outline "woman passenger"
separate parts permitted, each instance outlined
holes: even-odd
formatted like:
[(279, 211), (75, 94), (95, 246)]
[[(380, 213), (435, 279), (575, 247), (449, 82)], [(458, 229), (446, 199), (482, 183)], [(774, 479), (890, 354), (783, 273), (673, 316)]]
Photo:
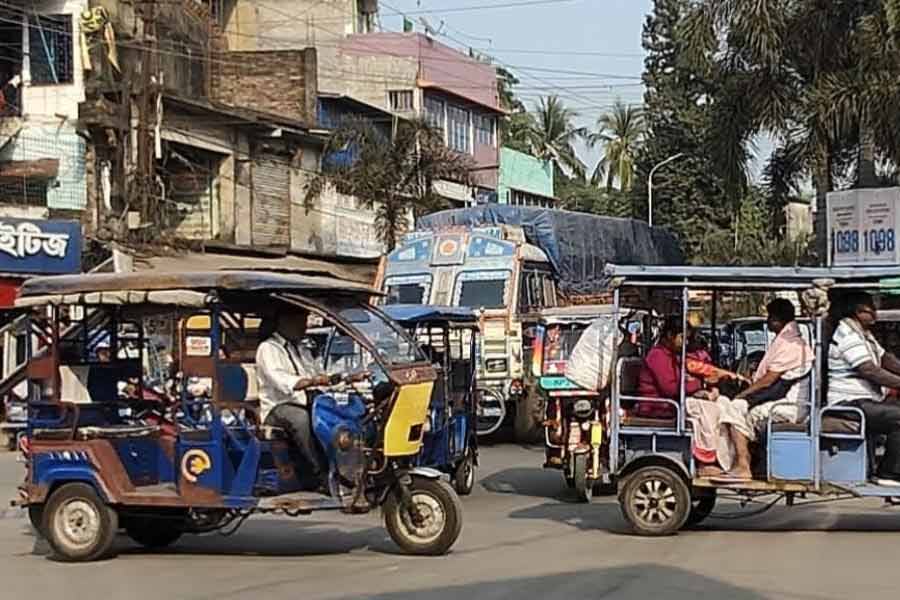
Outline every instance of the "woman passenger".
[[(728, 398), (721, 396), (716, 388), (704, 389), (704, 383), (714, 385), (726, 379), (739, 380), (739, 375), (714, 367), (700, 355), (688, 357), (685, 385), (686, 413), (694, 429), (694, 458), (701, 466), (699, 470), (701, 476), (720, 475), (734, 467), (741, 477), (750, 477), (749, 456), (740, 455), (736, 466), (733, 437), (741, 434), (727, 424), (739, 420), (740, 414), (727, 419), (722, 418), (723, 413), (730, 414), (737, 410)], [(684, 337), (681, 316), (672, 316), (665, 321), (659, 342), (649, 351), (640, 370), (638, 392), (641, 397), (650, 398), (676, 400), (680, 397), (681, 374), (680, 360)], [(676, 409), (668, 402), (638, 401), (635, 412), (638, 417), (659, 418), (674, 418)]]

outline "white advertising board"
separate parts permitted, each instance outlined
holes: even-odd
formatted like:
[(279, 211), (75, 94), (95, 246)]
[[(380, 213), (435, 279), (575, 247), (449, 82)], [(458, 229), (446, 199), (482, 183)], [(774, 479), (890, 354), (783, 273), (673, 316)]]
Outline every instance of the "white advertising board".
[(855, 266), (900, 264), (897, 239), (900, 192), (900, 188), (850, 190), (829, 193), (827, 197), (827, 207), (829, 238), (829, 264), (836, 266)]

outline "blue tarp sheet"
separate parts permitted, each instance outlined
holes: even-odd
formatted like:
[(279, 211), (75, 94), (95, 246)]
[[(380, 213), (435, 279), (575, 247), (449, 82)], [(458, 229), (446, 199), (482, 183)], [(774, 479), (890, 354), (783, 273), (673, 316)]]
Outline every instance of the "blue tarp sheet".
[(438, 230), (453, 226), (480, 227), (503, 225), (518, 226), (523, 228), (527, 242), (543, 249), (559, 278), (559, 286), (565, 294), (590, 294), (605, 291), (608, 282), (603, 270), (607, 263), (626, 265), (667, 265), (684, 264), (683, 255), (675, 237), (667, 230), (649, 227), (644, 221), (600, 216), (561, 210), (493, 204), (474, 208), (447, 210), (431, 214), (418, 219), (415, 229)]

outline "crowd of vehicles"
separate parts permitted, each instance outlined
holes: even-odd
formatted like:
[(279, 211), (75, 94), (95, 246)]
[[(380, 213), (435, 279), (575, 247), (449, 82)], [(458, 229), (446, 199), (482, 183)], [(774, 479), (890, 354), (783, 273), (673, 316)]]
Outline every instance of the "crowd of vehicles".
[[(120, 528), (142, 546), (165, 547), (184, 535), (234, 529), (255, 513), (297, 516), (328, 509), (352, 515), (381, 508), (389, 536), (408, 554), (436, 555), (448, 552), (460, 534), (463, 517), (459, 497), (471, 493), (477, 481), (479, 421), (487, 392), (479, 380), (484, 366), (484, 313), (468, 307), (370, 302), (377, 290), (318, 278), (235, 271), (209, 273), (93, 275), (34, 278), (23, 286), (16, 306), (23, 312), (24, 369), (6, 385), (19, 388), (26, 410), (20, 448), (26, 460), (26, 475), (17, 501), (60, 559), (83, 562), (107, 555)], [(900, 313), (893, 298), (900, 290), (899, 269), (670, 267), (606, 265), (610, 303), (543, 308), (522, 334), (529, 378), (540, 401), (546, 468), (558, 469), (578, 500), (588, 502), (600, 488), (616, 492), (625, 519), (639, 535), (668, 535), (711, 516), (719, 496), (769, 508), (782, 499), (790, 505), (849, 498), (896, 498), (898, 488), (871, 480), (875, 443), (861, 409), (829, 403), (825, 359), (837, 309), (847, 291), (867, 290), (883, 297), (878, 335), (890, 352), (900, 347)], [(697, 463), (695, 422), (687, 415), (687, 354), (691, 345), (707, 346), (715, 365), (750, 377), (775, 337), (761, 314), (717, 324), (717, 305), (738, 295), (762, 307), (767, 299), (787, 296), (799, 307), (798, 330), (815, 353), (812, 371), (803, 381), (803, 417), (792, 423), (769, 419), (753, 452), (753, 477), (735, 480), (702, 474)], [(315, 476), (283, 430), (260, 422), (255, 356), (267, 317), (292, 312), (310, 315), (308, 342), (331, 380), (311, 398), (311, 433), (328, 466), (324, 476)], [(680, 347), (680, 390), (674, 398), (647, 397), (637, 383), (648, 350), (658, 342), (663, 317), (678, 314), (685, 332), (696, 310), (690, 299), (700, 293), (709, 297), (701, 336)], [(648, 416), (635, 410), (641, 403), (669, 406), (670, 416)]]
[(385, 292), (385, 303), (444, 305), (477, 311), (481, 336), (481, 353), (478, 376), (481, 387), (490, 391), (478, 406), (478, 434), (490, 435), (505, 425), (512, 425), (517, 439), (524, 441), (537, 441), (544, 415), (543, 397), (530, 373), (532, 334), (543, 310), (591, 302), (606, 295), (608, 282), (602, 270), (607, 261), (631, 264), (679, 264), (682, 257), (669, 233), (649, 228), (645, 223), (558, 210), (493, 205), (479, 208), (444, 211), (418, 219), (417, 230), (406, 235), (382, 261), (375, 287)]

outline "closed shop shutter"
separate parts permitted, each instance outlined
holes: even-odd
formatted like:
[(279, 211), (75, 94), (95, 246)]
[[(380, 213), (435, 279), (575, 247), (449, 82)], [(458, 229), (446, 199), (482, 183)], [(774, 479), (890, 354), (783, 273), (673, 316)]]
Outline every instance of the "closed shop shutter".
[(255, 159), (252, 167), (253, 205), (251, 229), (253, 246), (288, 246), (290, 241), (290, 199), (289, 194), (290, 174), (289, 163), (277, 156), (262, 154)]

